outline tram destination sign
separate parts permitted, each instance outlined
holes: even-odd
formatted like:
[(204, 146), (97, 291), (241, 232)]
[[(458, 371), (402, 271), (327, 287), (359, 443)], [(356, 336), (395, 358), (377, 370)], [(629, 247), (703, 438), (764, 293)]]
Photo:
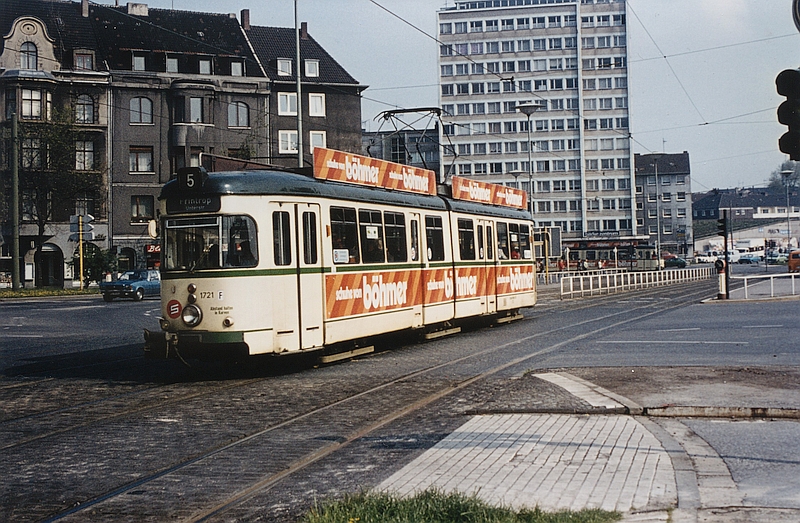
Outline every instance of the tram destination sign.
[(436, 177), (433, 171), (373, 158), (335, 150), (316, 147), (314, 151), (314, 177), (318, 179), (341, 182), (420, 194), (436, 195)]
[(216, 212), (220, 210), (221, 204), (219, 195), (198, 195), (196, 196), (188, 196), (172, 197), (167, 199), (167, 212), (171, 214), (184, 213)]
[(453, 198), (461, 200), (521, 209), (527, 209), (528, 204), (527, 199), (527, 193), (522, 190), (497, 184), (478, 181), (456, 176), (452, 176), (452, 190)]

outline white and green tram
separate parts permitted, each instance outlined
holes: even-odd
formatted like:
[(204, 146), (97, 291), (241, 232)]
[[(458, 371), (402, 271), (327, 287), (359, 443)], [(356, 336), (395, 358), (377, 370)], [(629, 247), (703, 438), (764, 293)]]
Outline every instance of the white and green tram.
[(519, 309), (536, 304), (535, 265), (531, 243), (533, 226), (530, 214), (523, 210), (464, 201), (441, 195), (419, 194), (320, 180), (297, 173), (274, 170), (206, 173), (203, 168), (185, 168), (161, 189), (160, 202), (161, 278), (161, 332), (145, 332), (147, 356), (153, 357), (210, 358), (243, 358), (251, 355), (347, 351), (371, 336), (409, 329), (438, 333), (468, 318), (485, 317), (502, 321), (518, 317)]

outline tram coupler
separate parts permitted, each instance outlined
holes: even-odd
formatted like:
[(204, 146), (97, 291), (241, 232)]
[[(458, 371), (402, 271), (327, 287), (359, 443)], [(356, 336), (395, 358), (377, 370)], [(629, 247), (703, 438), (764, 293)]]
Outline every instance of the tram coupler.
[(150, 359), (170, 359), (170, 344), (167, 338), (167, 333), (162, 331), (151, 331), (147, 329), (144, 329), (144, 337), (145, 341), (144, 348), (145, 358)]

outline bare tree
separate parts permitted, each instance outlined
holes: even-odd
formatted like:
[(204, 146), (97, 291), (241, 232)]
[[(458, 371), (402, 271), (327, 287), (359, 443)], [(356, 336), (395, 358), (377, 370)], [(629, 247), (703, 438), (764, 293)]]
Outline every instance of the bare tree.
[[(65, 221), (75, 212), (75, 202), (80, 198), (98, 199), (102, 185), (102, 172), (94, 159), (99, 156), (92, 147), (90, 151), (82, 144), (93, 143), (91, 134), (75, 125), (73, 112), (69, 109), (59, 110), (54, 108), (52, 118), (46, 121), (21, 123), (19, 136), (20, 156), (20, 192), (24, 216), (37, 224), (36, 255), (37, 264), (41, 264), (43, 244), (48, 240), (46, 228), (50, 222)], [(36, 266), (36, 287), (43, 286), (41, 266)]]

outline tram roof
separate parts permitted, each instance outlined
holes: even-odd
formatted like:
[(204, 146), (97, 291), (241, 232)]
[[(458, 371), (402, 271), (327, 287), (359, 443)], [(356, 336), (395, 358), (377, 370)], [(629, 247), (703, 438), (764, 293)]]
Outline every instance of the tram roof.
[[(515, 209), (484, 205), (438, 196), (426, 195), (319, 180), (311, 177), (291, 172), (271, 170), (251, 170), (246, 171), (211, 172), (200, 189), (192, 191), (192, 195), (271, 195), (301, 197), (313, 197), (427, 209), (436, 210), (449, 210), (471, 214), (485, 215), (530, 221), (530, 216), (526, 211)], [(180, 190), (177, 178), (166, 182), (158, 199), (162, 200), (180, 195), (185, 196), (186, 192)]]

